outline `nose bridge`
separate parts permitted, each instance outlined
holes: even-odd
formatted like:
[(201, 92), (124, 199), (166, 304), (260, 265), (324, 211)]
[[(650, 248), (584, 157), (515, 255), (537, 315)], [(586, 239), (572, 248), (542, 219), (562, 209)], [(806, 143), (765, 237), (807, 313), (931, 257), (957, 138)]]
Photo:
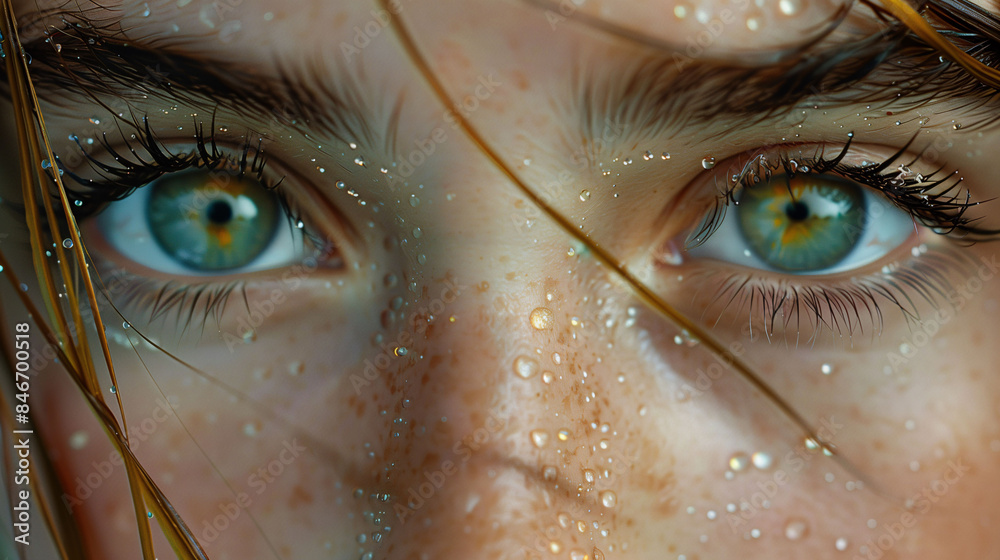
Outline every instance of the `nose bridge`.
[[(475, 234), (443, 236), (435, 240), (447, 249), (435, 251), (437, 278), (426, 285), (408, 317), (410, 363), (390, 383), (397, 409), (388, 412), (391, 436), (387, 441), (379, 486), (384, 489), (379, 507), (385, 524), (389, 524), (387, 557), (527, 558), (555, 552), (595, 558), (589, 535), (612, 522), (617, 496), (614, 489), (632, 468), (636, 453), (615, 439), (630, 430), (610, 401), (620, 397), (619, 369), (631, 366), (610, 359), (614, 329), (627, 323), (629, 298), (603, 279), (606, 270), (567, 251), (567, 235), (547, 219), (538, 219), (529, 231), (517, 232), (506, 216), (525, 212), (523, 200), (499, 197), (483, 217), (464, 216), (466, 224), (475, 223)], [(457, 229), (452, 215), (444, 229)]]

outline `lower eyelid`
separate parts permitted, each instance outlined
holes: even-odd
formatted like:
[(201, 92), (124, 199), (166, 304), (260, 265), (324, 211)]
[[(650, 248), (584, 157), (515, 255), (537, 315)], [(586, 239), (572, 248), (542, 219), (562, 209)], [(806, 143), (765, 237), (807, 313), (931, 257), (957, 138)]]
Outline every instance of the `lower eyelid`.
[(946, 307), (958, 281), (978, 266), (963, 248), (925, 229), (918, 235), (879, 261), (847, 273), (825, 276), (791, 276), (754, 269), (740, 268), (717, 261), (692, 261), (677, 265), (661, 261), (656, 265), (658, 292), (674, 292), (673, 298), (687, 307), (690, 313), (712, 328), (745, 330), (749, 326), (759, 330), (754, 334), (804, 341), (825, 331), (844, 337), (877, 334), (889, 329), (902, 328), (919, 313), (929, 308)]

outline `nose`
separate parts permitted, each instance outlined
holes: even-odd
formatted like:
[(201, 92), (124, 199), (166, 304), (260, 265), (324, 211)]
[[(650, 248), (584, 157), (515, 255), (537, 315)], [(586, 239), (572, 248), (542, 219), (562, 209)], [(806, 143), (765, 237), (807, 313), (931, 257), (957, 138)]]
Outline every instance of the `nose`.
[[(463, 205), (463, 214), (440, 213), (423, 217), (422, 236), (425, 285), (397, 320), (399, 331), (390, 347), (403, 348), (402, 363), (378, 389), (387, 431), (376, 471), (367, 492), (374, 535), (388, 558), (528, 558), (550, 554), (580, 559), (605, 556), (594, 536), (615, 532), (624, 485), (635, 465), (639, 445), (632, 424), (642, 413), (637, 406), (619, 407), (619, 402), (636, 402), (635, 386), (621, 382), (636, 368), (624, 335), (635, 323), (636, 310), (629, 295), (606, 280), (607, 270), (569, 250), (569, 237), (554, 224), (540, 219), (529, 228), (513, 228), (508, 217), (524, 214), (526, 201), (504, 187), (479, 192), (483, 203)], [(669, 471), (650, 470), (647, 482), (664, 491), (671, 485)]]

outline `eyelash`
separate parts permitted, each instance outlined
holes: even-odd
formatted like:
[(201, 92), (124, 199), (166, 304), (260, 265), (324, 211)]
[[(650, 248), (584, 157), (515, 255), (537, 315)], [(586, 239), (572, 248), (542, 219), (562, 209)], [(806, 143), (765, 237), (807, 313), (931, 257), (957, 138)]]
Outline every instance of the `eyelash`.
[(958, 171), (936, 180), (943, 168), (939, 168), (928, 175), (913, 174), (909, 167), (916, 165), (919, 155), (908, 163), (895, 167), (895, 171), (885, 172), (904, 157), (914, 139), (883, 162), (866, 165), (850, 165), (842, 163), (850, 150), (853, 139), (852, 133), (843, 147), (837, 155), (829, 159), (824, 158), (821, 146), (815, 156), (797, 159), (791, 157), (787, 151), (780, 153), (776, 161), (767, 160), (764, 153), (755, 154), (745, 165), (739, 174), (733, 176), (704, 219), (688, 238), (686, 248), (693, 248), (704, 243), (720, 226), (730, 205), (735, 205), (737, 192), (770, 179), (775, 172), (782, 172), (791, 177), (801, 174), (821, 175), (831, 173), (856, 181), (881, 193), (896, 206), (936, 233), (956, 237), (970, 242), (994, 239), (1000, 234), (1000, 230), (975, 227), (974, 223), (980, 219), (967, 217), (965, 212), (981, 203), (971, 201), (971, 192), (959, 188), (963, 180), (960, 176), (950, 185), (939, 191), (935, 191), (954, 177)]
[[(705, 287), (710, 293), (703, 295), (701, 288), (691, 297), (704, 318), (718, 309), (713, 328), (729, 313), (734, 317), (750, 317), (748, 328), (752, 338), (755, 325), (770, 341), (776, 334), (778, 325), (786, 334), (793, 320), (797, 346), (803, 325), (812, 328), (809, 340), (814, 343), (825, 327), (835, 335), (851, 338), (864, 333), (867, 325), (880, 334), (885, 321), (880, 304), (886, 301), (898, 307), (908, 324), (921, 319), (916, 303), (922, 300), (938, 311), (942, 302), (951, 303), (955, 289), (949, 277), (967, 273), (975, 267), (974, 261), (952, 247), (930, 247), (919, 245), (919, 258), (882, 269), (881, 273), (847, 280), (821, 281), (783, 278), (777, 281), (758, 274), (743, 271), (729, 272), (720, 279), (719, 269), (709, 266), (685, 275), (692, 284)], [(729, 180), (704, 219), (687, 238), (687, 249), (704, 243), (721, 224), (730, 205), (736, 203), (738, 191), (763, 182), (779, 172), (789, 175), (833, 173), (856, 181), (878, 191), (920, 223), (938, 233), (971, 242), (994, 238), (998, 231), (974, 226), (977, 219), (966, 216), (968, 210), (979, 205), (967, 190), (960, 189), (961, 177), (953, 179), (957, 172), (936, 180), (943, 167), (924, 177), (913, 173), (900, 179), (900, 168), (887, 172), (902, 159), (913, 140), (880, 164), (848, 165), (843, 163), (851, 144), (850, 139), (835, 157), (824, 159), (821, 147), (813, 157), (795, 159), (785, 150), (773, 162), (762, 156), (766, 149), (760, 150)], [(917, 163), (918, 156), (901, 167), (906, 170)]]
[[(137, 190), (165, 175), (191, 169), (219, 170), (231, 173), (238, 178), (250, 177), (274, 194), (286, 215), (289, 227), (299, 227), (308, 241), (315, 247), (320, 260), (337, 255), (332, 242), (311, 229), (303, 220), (281, 186), (285, 178), (271, 180), (266, 169), (267, 161), (261, 140), (254, 142), (250, 130), (243, 137), (238, 150), (222, 148), (214, 135), (206, 135), (204, 123), (195, 122), (195, 148), (189, 152), (175, 153), (154, 133), (147, 117), (142, 117), (141, 122), (132, 122), (134, 132), (128, 138), (122, 132), (121, 148), (116, 149), (105, 133), (97, 141), (100, 150), (114, 159), (113, 165), (95, 157), (74, 134), (69, 137), (82, 153), (86, 163), (100, 178), (90, 179), (68, 169), (55, 157), (60, 174), (69, 178), (81, 188), (66, 185), (78, 219), (82, 220), (94, 215), (111, 203), (125, 199)], [(111, 272), (103, 284), (107, 286), (112, 282), (125, 286), (116, 307), (149, 310), (148, 321), (168, 317), (173, 311), (181, 325), (180, 336), (194, 325), (196, 330), (203, 330), (210, 316), (219, 321), (231, 294), (236, 293), (246, 301), (247, 280), (212, 281), (195, 284), (170, 280), (164, 281), (132, 273), (103, 258)], [(216, 129), (212, 120), (210, 131)]]

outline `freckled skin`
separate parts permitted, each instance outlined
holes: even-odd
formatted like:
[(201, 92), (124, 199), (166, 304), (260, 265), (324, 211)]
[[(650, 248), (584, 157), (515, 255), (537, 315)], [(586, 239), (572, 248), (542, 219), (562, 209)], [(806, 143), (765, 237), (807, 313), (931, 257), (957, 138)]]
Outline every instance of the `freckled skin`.
[[(1000, 467), (990, 443), (999, 439), (997, 347), (990, 336), (1000, 284), (995, 278), (969, 286), (974, 271), (949, 272), (968, 296), (923, 344), (889, 304), (880, 335), (869, 325), (854, 343), (827, 330), (814, 345), (794, 345), (794, 333), (784, 331), (770, 343), (738, 316), (712, 330), (724, 343), (738, 342), (742, 358), (859, 470), (853, 473), (804, 443), (804, 436), (766, 400), (699, 345), (675, 344), (678, 330), (638, 300), (627, 286), (536, 207), (455, 128), (387, 28), (345, 63), (340, 44), (373, 20), (367, 3), (300, 1), (301, 9), (282, 11), (265, 1), (245, 0), (238, 10), (244, 29), (231, 43), (211, 43), (221, 56), (260, 56), (262, 72), (274, 59), (261, 52), (294, 57), (325, 51), (330, 69), (362, 65), (371, 91), (392, 97), (405, 90), (398, 143), (404, 156), (440, 126), (448, 136), (404, 184), (387, 188), (378, 153), (364, 153), (368, 167), (351, 166), (352, 151), (338, 144), (324, 161), (340, 175), (305, 174), (342, 211), (354, 232), (345, 269), (299, 271), (295, 284), (272, 278), (249, 289), (250, 314), (235, 298), (219, 319), (183, 333), (176, 315), (151, 321), (144, 305), (122, 305), (129, 323), (208, 375), (203, 377), (139, 343), (143, 364), (127, 344), (113, 343), (115, 365), (136, 454), (213, 559), (230, 558), (399, 558), (852, 558), (867, 543), (889, 533), (882, 559), (991, 558), (1000, 553), (997, 530)], [(471, 96), (489, 75), (500, 83), (468, 116), (533, 187), (549, 183), (547, 202), (647, 281), (654, 291), (709, 327), (689, 278), (697, 262), (670, 269), (654, 263), (660, 230), (683, 226), (662, 223), (663, 206), (702, 171), (699, 162), (710, 152), (720, 161), (745, 149), (780, 141), (780, 135), (748, 129), (713, 143), (711, 129), (687, 130), (649, 150), (672, 153), (670, 172), (641, 161), (647, 146), (613, 144), (587, 165), (573, 164), (573, 128), (559, 103), (574, 91), (566, 70), (574, 65), (628, 65), (634, 48), (564, 21), (553, 30), (543, 14), (513, 3), (407, 5), (404, 14), (455, 101)], [(131, 558), (139, 547), (122, 467), (103, 475), (110, 448), (73, 388), (50, 366), (37, 396), (59, 475), (70, 494), (94, 472), (97, 489), (73, 508), (93, 557)], [(185, 32), (213, 36), (198, 23), (198, 9), (150, 2), (155, 18), (129, 17), (136, 33), (173, 19)], [(964, 158), (967, 138), (943, 126), (932, 130), (956, 143), (945, 155), (974, 186), (991, 177), (985, 157)], [(816, 119), (809, 139), (838, 141), (856, 110), (850, 108)], [(47, 107), (57, 151), (80, 121), (78, 112)], [(314, 157), (313, 143), (298, 137), (269, 149), (275, 160)], [(732, 455), (767, 452), (772, 464), (725, 475)], [(864, 140), (898, 147), (914, 132), (884, 128)], [(601, 176), (599, 163), (619, 169), (629, 156), (646, 175)], [(254, 310), (264, 315), (252, 338), (232, 342)], [(536, 360), (538, 371), (525, 380), (513, 368), (519, 355)], [(552, 310), (552, 324), (538, 330), (529, 319), (538, 306)], [(785, 537), (789, 520), (804, 520), (807, 533), (796, 541)], [(995, 131), (975, 140), (986, 155), (1000, 148)], [(79, 429), (90, 433), (89, 444), (76, 451), (65, 444)], [(993, 244), (961, 249), (975, 260), (995, 255)], [(340, 178), (361, 192), (366, 205), (330, 184)], [(183, 113), (161, 117), (164, 128), (191, 122)], [(170, 557), (169, 546), (154, 526), (159, 557)], [(904, 339), (917, 353), (893, 359)], [(910, 515), (899, 504), (909, 497), (916, 503)]]

